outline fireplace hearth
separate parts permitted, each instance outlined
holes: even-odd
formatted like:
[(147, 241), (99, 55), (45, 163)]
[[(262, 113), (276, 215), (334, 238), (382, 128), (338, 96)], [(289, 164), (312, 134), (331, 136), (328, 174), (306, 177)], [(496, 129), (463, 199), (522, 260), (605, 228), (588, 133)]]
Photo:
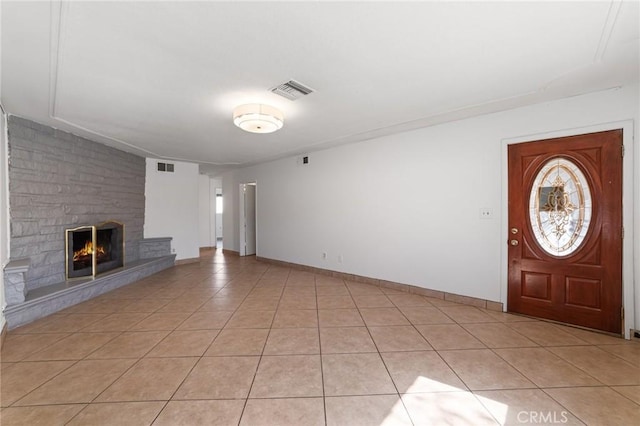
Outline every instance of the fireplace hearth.
[(66, 230), (66, 273), (67, 279), (80, 277), (95, 276), (101, 273), (124, 266), (124, 224), (114, 221), (108, 221), (98, 225), (84, 226)]

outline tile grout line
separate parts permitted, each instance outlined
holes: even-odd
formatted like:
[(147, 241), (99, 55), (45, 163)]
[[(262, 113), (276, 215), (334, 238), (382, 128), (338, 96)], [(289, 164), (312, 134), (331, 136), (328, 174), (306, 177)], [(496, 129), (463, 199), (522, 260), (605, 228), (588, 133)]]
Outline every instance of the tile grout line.
[[(588, 425), (589, 424), (580, 417), (580, 416), (575, 413), (574, 413), (566, 407), (549, 393), (547, 392), (546, 388), (540, 388), (540, 389), (544, 394), (561, 407), (565, 409), (568, 413), (572, 414), (575, 418), (582, 422), (586, 425)], [(561, 388), (554, 388), (557, 389), (563, 389)], [(574, 387), (569, 387), (572, 388), (576, 388)]]
[[(365, 320), (360, 309), (355, 302), (352, 291), (347, 284), (347, 289), (350, 294), (353, 301), (364, 324), (368, 334), (376, 349), (378, 357), (382, 363), (393, 386), (396, 391), (395, 395), (398, 399), (402, 405), (408, 418), (412, 425), (416, 425), (402, 397), (385, 361), (375, 340), (372, 335), (368, 325)], [(412, 324), (397, 307), (396, 308), (410, 324)], [(385, 293), (384, 295), (387, 299), (393, 303)]]
[[(181, 322), (164, 337), (143, 354), (128, 368), (124, 372), (108, 385), (85, 407), (77, 413), (69, 421), (76, 417), (92, 404), (97, 403), (96, 400), (98, 398), (117, 381), (121, 378), (144, 358), (167, 337), (189, 318), (194, 314), (192, 313)], [(193, 370), (199, 361), (196, 361), (180, 384), (172, 394), (172, 395), (165, 403), (156, 416), (157, 417), (168, 404), (168, 403), (188, 376)], [(155, 310), (139, 321), (136, 325), (148, 318), (155, 313), (171, 302), (167, 302)], [(129, 330), (122, 332), (121, 335), (127, 332), (138, 332), (142, 333), (144, 332), (167, 331), (165, 330), (147, 330), (133, 331)], [(110, 359), (134, 359), (132, 358), (107, 358)], [(142, 300), (149, 296), (148, 294), (139, 299)], [(119, 402), (133, 402), (131, 401), (116, 401)], [(135, 401), (139, 403), (144, 401)], [(134, 324), (130, 328), (135, 326)], [(107, 401), (106, 403), (111, 403)]]
[[(262, 360), (268, 342), (272, 327), (280, 303), (284, 294), (286, 287), (286, 283), (290, 275), (290, 270), (285, 281), (285, 285), (281, 293), (273, 316), (261, 351), (251, 383), (248, 389), (244, 404), (238, 419), (238, 426), (239, 426), (245, 413), (250, 397)], [(272, 267), (270, 265), (261, 275), (262, 278), (266, 272)], [(256, 285), (261, 280), (257, 279)], [(247, 295), (243, 300), (244, 301), (248, 297), (248, 293)], [(252, 290), (255, 288), (255, 284), (252, 288)], [(239, 310), (241, 304), (237, 309)]]
[[(55, 375), (50, 378), (22, 396), (7, 407), (20, 407), (20, 405), (16, 406), (15, 404), (54, 379), (71, 368), (77, 365), (82, 361), (87, 360), (87, 357), (111, 341), (125, 333), (123, 331), (108, 342), (106, 342), (101, 346), (83, 357), (83, 358), (72, 360), (52, 360), (30, 361), (26, 361), (26, 358), (20, 362), (44, 362), (67, 361), (75, 361), (66, 368), (62, 370)], [(78, 333), (79, 331), (74, 332), (69, 332), (69, 335), (54, 343), (48, 346), (49, 347), (53, 345)], [(38, 351), (26, 356), (28, 357), (42, 351)], [(84, 404), (89, 405), (93, 401)], [(107, 387), (111, 386), (113, 382), (107, 386)], [(44, 333), (47, 334), (56, 334), (54, 333)], [(67, 316), (72, 314), (66, 314)], [(119, 379), (122, 376), (118, 376)], [(93, 322), (100, 321), (98, 320)], [(92, 324), (86, 325), (88, 326)]]
[[(96, 400), (110, 388), (114, 384), (123, 377), (137, 365), (156, 347), (183, 323), (183, 322), (192, 315), (189, 315), (173, 329), (168, 332), (165, 336), (152, 346), (143, 354), (128, 368), (120, 375), (93, 398), (93, 400), (84, 408), (77, 413), (69, 422), (82, 413), (90, 404), (98, 403)], [(151, 316), (156, 313), (170, 302), (167, 302), (161, 306), (134, 325), (130, 326), (129, 332), (144, 332), (167, 331), (165, 330), (141, 330), (137, 331), (135, 330), (131, 331), (130, 329)], [(165, 403), (156, 416), (159, 416), (162, 411), (171, 399), (171, 396)], [(198, 361), (196, 361), (185, 377), (186, 378), (194, 368)], [(130, 401), (118, 401), (121, 402), (132, 402)], [(121, 335), (126, 333), (127, 331), (121, 333)], [(177, 388), (172, 395), (173, 396), (177, 390)], [(124, 358), (128, 360), (132, 358)], [(136, 402), (142, 402), (141, 400)], [(143, 297), (145, 298), (149, 295)]]
[(609, 388), (623, 397), (630, 401), (636, 405), (640, 408), (640, 402), (638, 402), (630, 398), (627, 395), (623, 394), (616, 389), (615, 390), (614, 386), (619, 387), (623, 387), (627, 386), (632, 387), (637, 386), (639, 385), (614, 385), (612, 386), (608, 386)]
[[(152, 424), (156, 421), (175, 396), (176, 394), (185, 382), (196, 367), (204, 357), (206, 353), (209, 348), (213, 343), (231, 317), (230, 315), (229, 317), (218, 333), (216, 335), (208, 346), (204, 349), (202, 353), (194, 363), (193, 365), (185, 375), (181, 382), (177, 386), (172, 394), (158, 412), (151, 423)], [(208, 299), (204, 303), (200, 305), (200, 307), (204, 305), (208, 301), (214, 298), (215, 294), (216, 294), (222, 289), (226, 287), (228, 284), (227, 282), (221, 289), (217, 291)], [(197, 310), (184, 320), (180, 325), (197, 312), (199, 311)], [(165, 338), (169, 336), (172, 333), (169, 333)]]
[[(410, 323), (419, 335), (423, 337), (431, 347), (436, 354), (439, 358), (460, 381), (467, 389), (466, 391), (473, 394), (469, 386), (452, 367), (449, 363), (447, 363), (440, 353), (426, 337), (417, 329), (416, 324), (409, 320), (404, 313), (400, 308), (398, 308), (403, 315)], [(437, 306), (432, 304), (428, 301), (426, 302), (432, 305), (439, 312), (447, 318), (453, 321), (453, 324), (457, 325), (460, 327), (464, 328), (461, 324)], [(474, 395), (475, 400), (477, 401), (484, 407), (486, 412), (495, 420), (499, 423), (499, 421), (495, 417), (478, 398)], [(484, 341), (480, 343), (484, 345)]]
[(320, 330), (319, 305), (318, 301), (317, 284), (317, 278), (314, 273), (314, 288), (316, 296), (316, 318), (317, 322), (318, 342), (319, 346), (320, 368), (321, 375), (322, 397), (323, 403), (324, 425), (327, 426), (327, 401), (325, 389), (324, 376), (323, 356), (321, 335)]

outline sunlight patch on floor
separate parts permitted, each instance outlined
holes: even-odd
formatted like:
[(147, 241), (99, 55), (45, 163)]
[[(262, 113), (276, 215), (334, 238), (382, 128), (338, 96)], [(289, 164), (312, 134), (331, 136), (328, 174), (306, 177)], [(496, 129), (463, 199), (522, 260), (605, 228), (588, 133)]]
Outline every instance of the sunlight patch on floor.
[[(398, 400), (380, 426), (404, 425), (404, 417), (398, 413), (404, 413), (405, 406), (414, 424), (445, 425), (496, 425), (496, 420), (502, 425), (506, 420), (509, 406), (496, 401), (491, 401), (493, 415), (499, 414), (499, 418), (494, 418), (477, 398), (470, 391), (458, 388), (420, 375), (414, 382), (402, 395), (402, 400)], [(425, 393), (424, 389), (437, 389), (437, 391)]]

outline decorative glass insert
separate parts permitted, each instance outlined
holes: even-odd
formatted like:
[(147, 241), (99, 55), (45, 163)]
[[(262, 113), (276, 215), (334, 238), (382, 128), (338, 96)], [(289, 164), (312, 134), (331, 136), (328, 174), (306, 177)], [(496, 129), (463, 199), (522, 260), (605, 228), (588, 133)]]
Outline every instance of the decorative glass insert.
[(536, 176), (532, 186), (529, 202), (529, 216), (535, 238), (541, 247), (548, 253), (555, 256), (566, 256), (577, 250), (586, 237), (592, 214), (592, 200), (589, 186), (584, 175), (577, 165), (567, 159), (557, 157), (547, 162)]

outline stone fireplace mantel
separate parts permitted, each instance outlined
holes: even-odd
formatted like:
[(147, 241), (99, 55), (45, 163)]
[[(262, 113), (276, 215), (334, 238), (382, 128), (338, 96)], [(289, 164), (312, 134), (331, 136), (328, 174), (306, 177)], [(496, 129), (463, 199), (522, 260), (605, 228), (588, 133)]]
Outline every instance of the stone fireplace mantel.
[(4, 312), (9, 329), (12, 329), (100, 295), (136, 281), (160, 271), (173, 266), (175, 262), (175, 253), (160, 257), (140, 260), (130, 263), (126, 267), (105, 273), (99, 276), (65, 282), (50, 286), (36, 289), (29, 291), (24, 302), (7, 306)]
[(29, 269), (30, 263), (30, 259), (27, 258), (23, 259), (18, 259), (10, 260), (4, 269), (5, 299), (8, 306), (19, 304), (24, 302), (27, 294), (26, 281), (26, 274)]

